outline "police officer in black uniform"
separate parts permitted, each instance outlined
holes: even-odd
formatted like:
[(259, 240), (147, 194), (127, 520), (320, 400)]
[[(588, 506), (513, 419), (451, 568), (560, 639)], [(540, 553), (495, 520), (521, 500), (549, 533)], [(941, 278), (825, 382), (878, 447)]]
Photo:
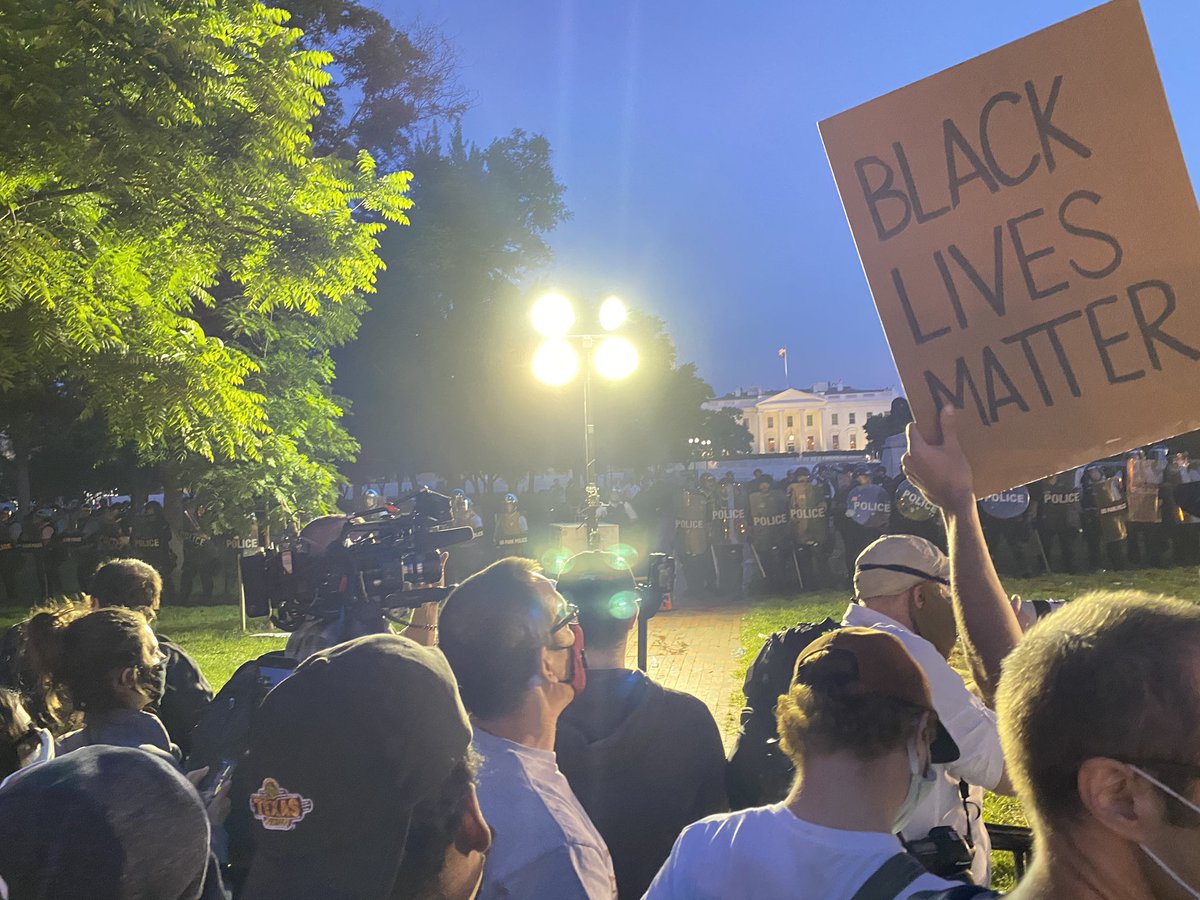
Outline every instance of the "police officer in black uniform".
[(1076, 470), (1069, 470), (1044, 479), (1035, 486), (1034, 496), (1037, 503), (1036, 527), (1048, 562), (1052, 557), (1053, 547), (1057, 545), (1063, 571), (1072, 574), (1076, 573), (1074, 553), (1081, 529), (1082, 508), (1080, 487), (1076, 482)]
[(180, 593), (182, 604), (190, 603), (194, 581), (199, 577), (203, 601), (211, 601), (213, 597), (215, 572), (220, 563), (219, 549), (210, 531), (207, 505), (202, 502), (197, 502), (184, 509), (183, 557), (180, 575)]
[(870, 469), (864, 466), (854, 469), (855, 484), (850, 490), (846, 498), (846, 506), (842, 524), (846, 558), (852, 576), (853, 562), (866, 546), (886, 533), (891, 514), (891, 497), (886, 489), (873, 481)]
[(1083, 530), (1092, 569), (1102, 569), (1106, 558), (1111, 570), (1125, 569), (1125, 544), (1127, 536), (1126, 512), (1127, 505), (1120, 479), (1108, 473), (1097, 463), (1086, 468), (1082, 485)]
[(792, 481), (788, 488), (795, 560), (801, 583), (801, 590), (809, 591), (817, 590), (825, 576), (830, 532), (829, 525), (829, 500), (823, 484), (813, 482), (808, 468), (800, 467), (794, 472)]
[(786, 591), (795, 581), (795, 565), (793, 557), (793, 541), (789, 524), (790, 512), (787, 498), (782, 490), (774, 485), (770, 476), (763, 475), (756, 481), (756, 490), (750, 494), (751, 532), (751, 545), (758, 562), (767, 589), (775, 593)]
[(709, 497), (697, 485), (685, 483), (676, 490), (673, 511), (675, 534), (675, 555), (684, 576), (687, 594), (691, 598), (707, 596), (716, 584), (710, 529), (713, 516)]
[(134, 556), (148, 563), (158, 571), (163, 582), (162, 595), (164, 600), (169, 601), (173, 599), (174, 593), (171, 578), (176, 565), (176, 558), (171, 546), (172, 532), (159, 502), (151, 500), (146, 503), (141, 514), (134, 518), (131, 535), (131, 540)]

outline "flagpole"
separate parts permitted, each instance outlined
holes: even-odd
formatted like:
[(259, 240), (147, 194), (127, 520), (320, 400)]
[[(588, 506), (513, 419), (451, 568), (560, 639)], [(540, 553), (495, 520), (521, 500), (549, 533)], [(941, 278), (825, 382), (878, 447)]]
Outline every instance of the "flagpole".
[(782, 358), (783, 362), (785, 378), (785, 387), (790, 388), (790, 379), (788, 371), (788, 353), (786, 348), (780, 348), (778, 355)]

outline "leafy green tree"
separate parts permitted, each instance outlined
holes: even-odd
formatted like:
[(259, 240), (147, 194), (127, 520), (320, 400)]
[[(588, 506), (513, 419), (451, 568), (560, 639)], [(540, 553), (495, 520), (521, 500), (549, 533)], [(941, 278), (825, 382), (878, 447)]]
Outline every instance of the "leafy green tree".
[(0, 429), (21, 446), (21, 410), (31, 394), (49, 385), (78, 400), (82, 417), (102, 415), (111, 446), (133, 445), (145, 461), (170, 461), (180, 472), (212, 459), (268, 468), (298, 467), (327, 498), (335, 475), (328, 459), (353, 447), (335, 424), (337, 403), (328, 393), (330, 346), (349, 337), (381, 263), (375, 252), (384, 221), (406, 222), (408, 173), (379, 176), (368, 153), (351, 159), (314, 153), (309, 131), (329, 82), (330, 54), (301, 47), (299, 30), (287, 27), (287, 13), (245, 0), (47, 3), (42, 0), (10, 0), (0, 21), (0, 103), (8, 114), (0, 147)]
[(468, 94), (459, 86), (456, 75), (457, 61), (453, 47), (437, 29), (417, 23), (403, 30), (394, 26), (385, 15), (354, 0), (281, 0), (292, 16), (290, 24), (304, 32), (299, 42), (306, 48), (330, 52), (335, 60), (330, 82), (322, 88), (326, 107), (314, 124), (313, 139), (318, 153), (333, 153), (352, 158), (361, 150), (367, 150), (384, 170), (404, 168), (436, 122), (456, 120), (468, 107)]
[(908, 402), (904, 397), (893, 399), (890, 410), (887, 414), (869, 416), (864, 426), (864, 430), (868, 438), (867, 451), (876, 454), (882, 452), (884, 442), (887, 438), (897, 434), (903, 434), (908, 424), (914, 420)]
[(452, 477), (479, 476), (486, 480), (506, 471), (524, 472), (540, 438), (526, 426), (527, 416), (535, 413), (528, 390), (531, 336), (517, 283), (552, 258), (544, 236), (567, 216), (561, 184), (554, 177), (547, 140), (517, 131), (482, 148), (464, 141), (457, 127), (444, 143), (435, 131), (410, 160), (414, 178), (413, 228), (387, 232), (381, 253), (388, 264), (357, 341), (339, 352), (337, 390), (353, 400), (349, 423), (363, 450), (355, 472), (361, 480), (408, 475), (435, 469)]

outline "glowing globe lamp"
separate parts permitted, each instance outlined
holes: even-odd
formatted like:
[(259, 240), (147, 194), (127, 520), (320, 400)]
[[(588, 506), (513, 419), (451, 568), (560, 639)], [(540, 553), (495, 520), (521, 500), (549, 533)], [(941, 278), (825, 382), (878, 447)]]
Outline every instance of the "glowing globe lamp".
[(601, 304), (598, 315), (601, 327), (606, 331), (612, 331), (622, 326), (627, 321), (627, 310), (625, 304), (617, 296), (608, 296)]
[(627, 378), (638, 366), (638, 354), (636, 349), (627, 339), (613, 336), (605, 338), (596, 348), (594, 356), (594, 364), (597, 371), (602, 377), (612, 380)]
[(539, 299), (532, 308), (531, 317), (535, 330), (545, 338), (563, 338), (575, 323), (575, 313), (569, 300), (560, 294), (548, 293)]
[(532, 369), (535, 376), (539, 381), (552, 386), (561, 386), (570, 382), (578, 372), (580, 361), (577, 351), (564, 339), (558, 338), (545, 341), (537, 348), (532, 361)]

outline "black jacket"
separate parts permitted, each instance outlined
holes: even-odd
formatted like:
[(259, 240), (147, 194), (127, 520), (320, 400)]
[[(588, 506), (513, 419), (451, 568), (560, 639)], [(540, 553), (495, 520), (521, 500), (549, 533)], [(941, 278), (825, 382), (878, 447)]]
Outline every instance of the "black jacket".
[(166, 656), (166, 692), (156, 711), (173, 743), (177, 744), (186, 759), (191, 745), (191, 731), (203, 711), (213, 699), (213, 691), (196, 662), (180, 647), (164, 635), (158, 634), (159, 647)]
[(639, 671), (625, 669), (589, 670), (587, 687), (560, 716), (555, 747), (559, 767), (610, 850), (621, 898), (641, 898), (684, 827), (699, 819), (728, 809), (724, 780), (725, 756), (720, 733), (710, 711), (697, 697), (661, 687)]

